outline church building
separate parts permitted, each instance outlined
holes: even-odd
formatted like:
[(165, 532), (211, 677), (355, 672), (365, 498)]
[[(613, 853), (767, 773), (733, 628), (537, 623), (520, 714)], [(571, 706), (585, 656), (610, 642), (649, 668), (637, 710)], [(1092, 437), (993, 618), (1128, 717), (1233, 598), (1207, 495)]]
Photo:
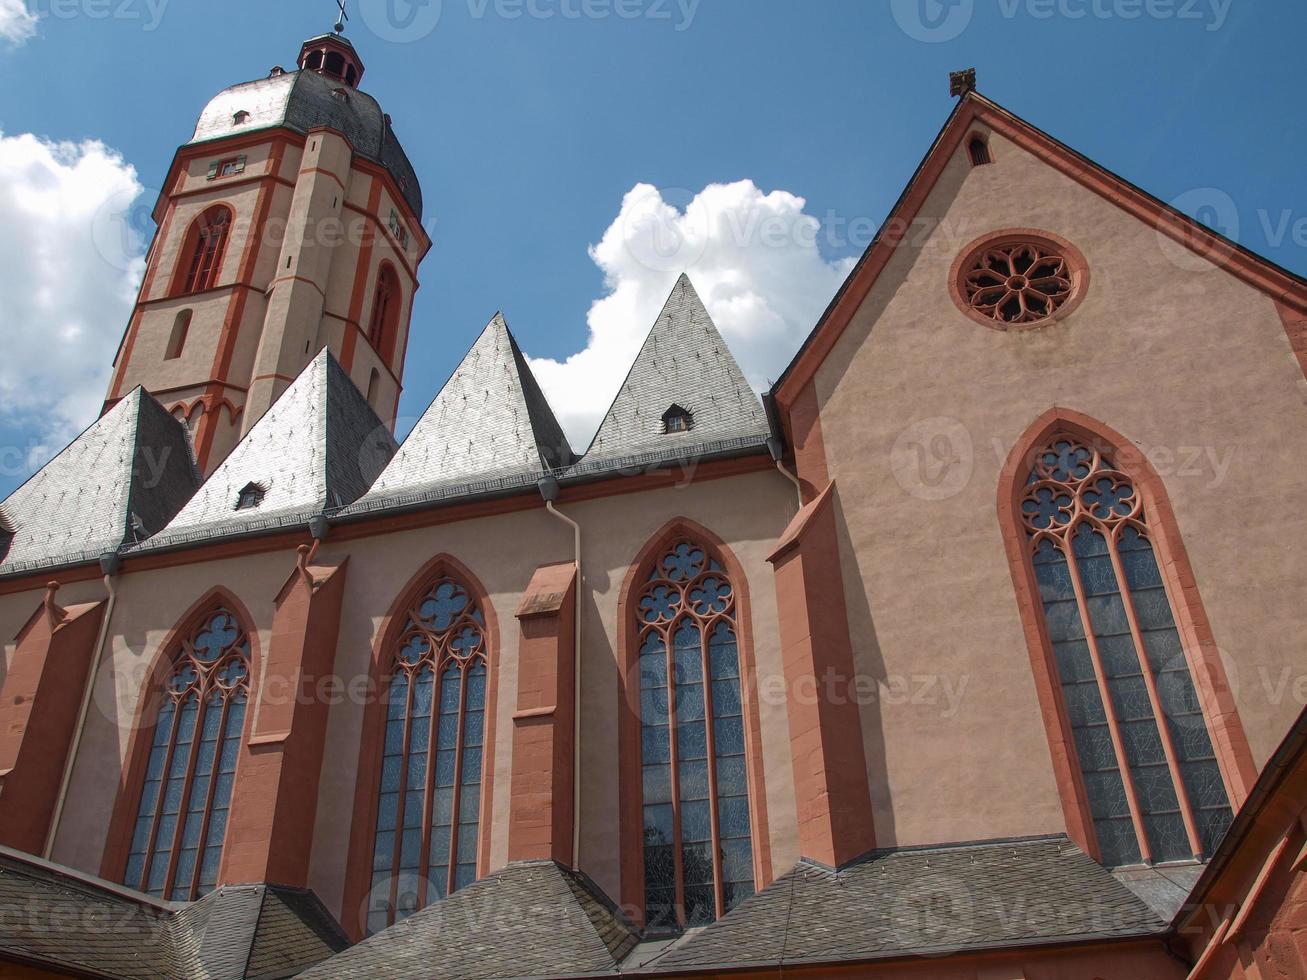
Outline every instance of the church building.
[(688, 276), (677, 281), (590, 446), (571, 447), (503, 316), (496, 313), (403, 443), (394, 434), (420, 268), (429, 250), (420, 185), (388, 114), (364, 91), (361, 54), (340, 31), (305, 41), (296, 66), (219, 92), (175, 156), (153, 214), (158, 227), (99, 420), (0, 505), (0, 977), (338, 978), (808, 977), (1107, 980), (1307, 978), (1307, 522), (1307, 282), (1190, 219), (977, 92), (974, 71), (952, 76), (955, 105), (886, 222), (777, 382), (760, 398), (742, 373)]

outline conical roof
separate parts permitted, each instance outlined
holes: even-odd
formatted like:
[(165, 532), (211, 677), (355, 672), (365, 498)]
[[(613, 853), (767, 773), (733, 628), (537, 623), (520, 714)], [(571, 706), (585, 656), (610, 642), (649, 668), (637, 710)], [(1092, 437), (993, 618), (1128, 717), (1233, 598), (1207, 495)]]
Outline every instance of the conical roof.
[[(583, 466), (623, 457), (674, 450), (690, 452), (726, 441), (747, 437), (765, 437), (769, 428), (762, 405), (714, 324), (687, 275), (679, 278), (583, 459)], [(685, 416), (685, 422), (668, 424), (668, 414)]]
[(146, 548), (293, 524), (348, 505), (362, 495), (394, 454), (397, 445), (388, 427), (381, 420), (328, 349), (324, 348), (204, 483), (191, 501)]
[(356, 509), (370, 509), (394, 500), (415, 497), (443, 488), (528, 476), (570, 464), (575, 457), (504, 319), (497, 312), (412, 431), (391, 462)]
[(0, 576), (91, 560), (152, 535), (169, 522), (196, 490), (200, 482), (186, 428), (140, 386), (127, 395), (0, 505)]

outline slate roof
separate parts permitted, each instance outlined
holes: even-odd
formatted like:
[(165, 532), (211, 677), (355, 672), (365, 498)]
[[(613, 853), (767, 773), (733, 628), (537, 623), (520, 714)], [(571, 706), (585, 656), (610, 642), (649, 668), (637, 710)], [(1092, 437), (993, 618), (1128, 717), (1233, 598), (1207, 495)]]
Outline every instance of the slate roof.
[(195, 491), (200, 481), (186, 428), (139, 386), (127, 395), (0, 505), (11, 534), (0, 535), (0, 576), (26, 573), (95, 559), (157, 532), (173, 518)]
[[(324, 348), (248, 433), (164, 530), (137, 550), (146, 550), (306, 523), (313, 516), (348, 505), (362, 495), (396, 451), (395, 439), (328, 349)], [(241, 492), (252, 484), (265, 492), (261, 506), (240, 510), (235, 509)]]
[[(761, 402), (746, 380), (687, 275), (682, 275), (673, 289), (581, 463), (580, 470), (599, 467), (604, 461), (648, 453), (694, 455), (711, 446), (739, 442), (762, 445), (770, 431)], [(687, 432), (664, 433), (663, 417), (673, 405), (689, 411), (694, 421)]]
[[(406, 200), (420, 221), (423, 208), (422, 194), (417, 176), (379, 103), (371, 96), (314, 71), (292, 71), (229, 87), (211, 99), (202, 112), (189, 145), (268, 128), (288, 128), (303, 135), (316, 128), (327, 127), (343, 133), (359, 155), (383, 166), (394, 176)], [(236, 113), (243, 111), (251, 114), (246, 122), (237, 126), (233, 121)]]
[(567, 440), (504, 319), (496, 313), (365, 497), (346, 513), (363, 513), (426, 497), (442, 489), (456, 491), (476, 484), (531, 486), (543, 471), (569, 465), (575, 459)]
[(551, 862), (522, 862), (484, 878), (303, 974), (304, 978), (366, 978), (372, 980), (418, 976), (464, 980), (491, 980), (495, 978), (540, 978), (612, 975), (620, 961), (636, 944), (636, 935), (588, 880)]
[(310, 892), (263, 885), (226, 886), (189, 906), (163, 902), (125, 888), (79, 874), (7, 848), (0, 848), (0, 910), (4, 913), (0, 935), (0, 961), (16, 961), (51, 969), (107, 978), (204, 978), (223, 980), (245, 977), (271, 979), (291, 976), (344, 948), (349, 943), (334, 920)]
[(729, 965), (765, 967), (873, 959), (1105, 939), (1164, 935), (1168, 926), (1150, 908), (1064, 836), (877, 852), (836, 873), (804, 862), (721, 920), (673, 948), (649, 965), (660, 973), (701, 970)]

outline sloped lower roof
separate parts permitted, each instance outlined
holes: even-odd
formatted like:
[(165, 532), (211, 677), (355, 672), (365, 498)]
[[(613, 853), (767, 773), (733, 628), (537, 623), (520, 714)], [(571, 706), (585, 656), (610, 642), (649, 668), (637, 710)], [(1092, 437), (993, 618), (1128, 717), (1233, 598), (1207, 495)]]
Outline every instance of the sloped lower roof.
[(730, 965), (735, 967), (813, 964), (1129, 937), (1162, 936), (1168, 927), (1149, 907), (1064, 836), (1046, 838), (878, 852), (836, 873), (804, 862), (730, 914), (657, 960), (657, 972), (676, 972)]
[(76, 873), (7, 848), (0, 848), (0, 910), (4, 910), (4, 929), (0, 930), (0, 961), (18, 961), (49, 969), (110, 978), (208, 978), (212, 980), (288, 977), (346, 947), (347, 940), (332, 917), (310, 892), (263, 885), (226, 886), (187, 906), (158, 901), (146, 895)]
[(196, 490), (200, 481), (185, 427), (139, 386), (127, 395), (0, 505), (13, 536), (6, 550), (0, 538), (0, 576), (95, 559), (158, 531), (172, 519)]
[(516, 863), (467, 887), (303, 974), (309, 978), (359, 977), (374, 980), (420, 976), (483, 980), (497, 978), (609, 976), (637, 941), (634, 933), (587, 880), (550, 862)]
[(455, 486), (533, 473), (568, 465), (574, 458), (570, 447), (502, 315), (496, 313), (364, 499), (353, 510), (367, 510), (444, 486)]
[[(160, 534), (141, 547), (151, 549), (193, 540), (210, 539), (304, 522), (325, 510), (343, 507), (361, 496), (395, 452), (396, 445), (392, 435), (328, 349), (324, 348), (205, 482), (192, 499)], [(242, 510), (235, 509), (241, 492), (252, 484), (264, 491), (262, 505)]]
[[(687, 276), (680, 276), (583, 459), (582, 467), (604, 460), (670, 450), (692, 453), (707, 444), (749, 436), (767, 437), (769, 427), (760, 400), (749, 385)], [(693, 422), (688, 431), (665, 433), (663, 418), (674, 405), (690, 412)]]

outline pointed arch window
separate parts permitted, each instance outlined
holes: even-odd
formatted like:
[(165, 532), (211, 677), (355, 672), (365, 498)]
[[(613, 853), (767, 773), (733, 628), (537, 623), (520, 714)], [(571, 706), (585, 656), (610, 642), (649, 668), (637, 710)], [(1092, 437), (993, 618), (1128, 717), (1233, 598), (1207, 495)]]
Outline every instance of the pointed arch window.
[(406, 614), (405, 626), (394, 647), (386, 701), (386, 720), (373, 852), (371, 893), (368, 917), (368, 932), (378, 931), (475, 880), (477, 873), (488, 663), (485, 616), (465, 586), (452, 578), (442, 577), (433, 582)]
[(1154, 546), (1149, 514), (1135, 480), (1116, 468), (1109, 454), (1069, 434), (1050, 439), (1036, 455), (1018, 506), (1064, 710), (1101, 861), (1108, 866), (1209, 858), (1232, 822), (1231, 806), (1203, 709), (1200, 703)]
[(195, 222), (188, 233), (184, 261), (181, 293), (189, 294), (213, 288), (217, 282), (229, 236), (232, 217), (230, 210), (223, 205), (215, 205), (204, 212)]
[(216, 887), (236, 764), (240, 748), (249, 693), (250, 641), (240, 621), (227, 608), (219, 607), (209, 612), (172, 653), (170, 671), (159, 693), (161, 703), (156, 720), (124, 878), (126, 885), (170, 900), (193, 901)]
[(646, 922), (650, 931), (669, 930), (705, 925), (721, 917), (754, 892), (754, 865), (734, 585), (707, 547), (684, 539), (660, 554), (638, 600), (643, 852)]
[(379, 270), (375, 290), (368, 336), (371, 344), (383, 361), (388, 363), (391, 357), (401, 304), (401, 291), (398, 278), (392, 265), (383, 262)]

